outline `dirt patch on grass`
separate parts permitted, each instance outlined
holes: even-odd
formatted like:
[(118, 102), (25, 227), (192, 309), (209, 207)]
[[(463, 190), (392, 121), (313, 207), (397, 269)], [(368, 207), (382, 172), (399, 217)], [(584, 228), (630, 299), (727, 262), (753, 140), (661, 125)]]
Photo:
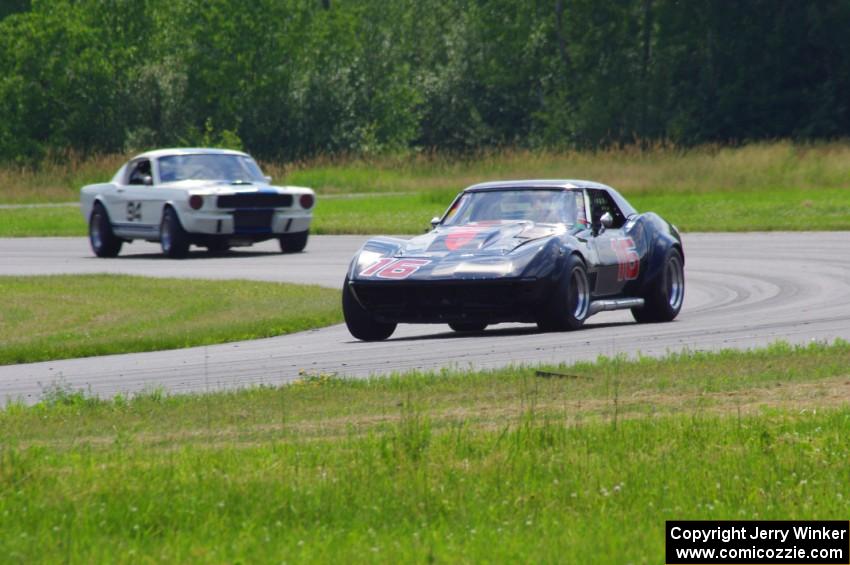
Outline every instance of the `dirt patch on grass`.
[(850, 405), (850, 377), (843, 376), (815, 382), (777, 383), (737, 391), (664, 393), (640, 392), (625, 396), (572, 400), (564, 395), (531, 401), (517, 393), (513, 398), (477, 398), (471, 404), (468, 396), (463, 397), (463, 405), (452, 403), (462, 399), (442, 399), (445, 404), (431, 408), (404, 409), (397, 404), (370, 407), (377, 412), (323, 418), (314, 412), (282, 421), (279, 413), (266, 412), (253, 415), (254, 423), (219, 425), (200, 425), (197, 419), (169, 431), (143, 430), (123, 433), (95, 434), (22, 442), (21, 446), (32, 445), (74, 448), (84, 445), (105, 449), (120, 441), (127, 441), (129, 445), (166, 449), (174, 449), (189, 444), (199, 447), (221, 448), (226, 447), (250, 448), (282, 441), (323, 441), (393, 431), (407, 418), (416, 417), (427, 422), (435, 434), (454, 429), (460, 424), (472, 430), (493, 430), (531, 419), (541, 422), (563, 421), (564, 425), (694, 413), (717, 416), (750, 415), (769, 410), (816, 410)]

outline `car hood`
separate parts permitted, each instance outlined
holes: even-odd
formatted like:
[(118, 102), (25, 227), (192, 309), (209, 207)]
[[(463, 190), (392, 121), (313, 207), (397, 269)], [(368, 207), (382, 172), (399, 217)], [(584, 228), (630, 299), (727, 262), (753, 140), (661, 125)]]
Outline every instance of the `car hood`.
[(523, 276), (536, 277), (545, 276), (554, 266), (560, 247), (549, 245), (554, 237), (566, 234), (565, 225), (539, 225), (526, 221), (510, 221), (439, 227), (424, 235), (408, 240), (383, 237), (371, 238), (355, 255), (349, 270), (351, 280), (384, 282), (405, 280), (418, 281), (516, 278)]
[(428, 233), (408, 240), (400, 256), (432, 257), (445, 257), (454, 255), (471, 256), (497, 256), (509, 254), (519, 247), (529, 242), (563, 233), (566, 229), (561, 225), (543, 225), (528, 221), (513, 221), (509, 222), (490, 222), (473, 223), (460, 226), (441, 226)]

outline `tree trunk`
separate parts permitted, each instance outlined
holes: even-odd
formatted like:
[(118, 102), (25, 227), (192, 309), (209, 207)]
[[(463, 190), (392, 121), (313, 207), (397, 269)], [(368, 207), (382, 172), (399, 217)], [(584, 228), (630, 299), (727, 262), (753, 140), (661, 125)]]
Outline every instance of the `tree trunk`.
[(555, 27), (558, 40), (558, 47), (560, 55), (565, 67), (569, 68), (570, 64), (569, 56), (566, 50), (566, 43), (563, 31), (563, 21), (564, 9), (563, 0), (556, 0), (555, 5), (556, 26)]
[(641, 91), (640, 114), (639, 133), (641, 140), (641, 144), (647, 143), (649, 135), (648, 128), (648, 122), (650, 91), (649, 69), (652, 55), (651, 51), (652, 29), (653, 24), (652, 9), (653, 0), (643, 0), (643, 28), (642, 47), (641, 70)]

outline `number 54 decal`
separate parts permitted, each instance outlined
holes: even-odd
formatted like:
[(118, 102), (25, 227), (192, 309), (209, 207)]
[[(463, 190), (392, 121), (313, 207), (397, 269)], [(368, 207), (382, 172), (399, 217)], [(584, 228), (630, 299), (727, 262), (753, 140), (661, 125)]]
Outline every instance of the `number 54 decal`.
[(617, 257), (618, 263), (618, 281), (628, 281), (637, 279), (640, 271), (640, 258), (636, 250), (635, 243), (630, 236), (625, 238), (617, 238), (609, 240), (613, 249)]
[(367, 267), (358, 274), (362, 277), (369, 277), (374, 276), (378, 278), (389, 279), (404, 279), (408, 277), (424, 266), (430, 263), (430, 260), (418, 259), (404, 259), (382, 258)]
[(130, 222), (141, 220), (142, 216), (141, 212), (142, 208), (142, 202), (138, 201), (128, 201), (126, 205), (127, 213), (127, 221)]

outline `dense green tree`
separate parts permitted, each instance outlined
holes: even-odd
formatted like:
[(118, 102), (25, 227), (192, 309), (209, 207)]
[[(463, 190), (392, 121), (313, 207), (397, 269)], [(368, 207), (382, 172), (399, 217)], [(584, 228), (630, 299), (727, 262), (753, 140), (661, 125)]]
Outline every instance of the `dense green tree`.
[(2, 19), (9, 15), (28, 11), (31, 7), (31, 0), (4, 0), (0, 4), (0, 19)]
[(50, 154), (122, 151), (165, 145), (209, 143), (240, 145), (262, 157), (295, 158), (322, 153), (366, 153), (425, 148), (465, 151), (491, 146), (596, 146), (662, 140), (678, 143), (731, 142), (783, 137), (814, 139), (850, 136), (850, 3), (842, 0), (462, 0), (134, 0), (8, 0), (0, 4), (0, 159), (34, 163)]

